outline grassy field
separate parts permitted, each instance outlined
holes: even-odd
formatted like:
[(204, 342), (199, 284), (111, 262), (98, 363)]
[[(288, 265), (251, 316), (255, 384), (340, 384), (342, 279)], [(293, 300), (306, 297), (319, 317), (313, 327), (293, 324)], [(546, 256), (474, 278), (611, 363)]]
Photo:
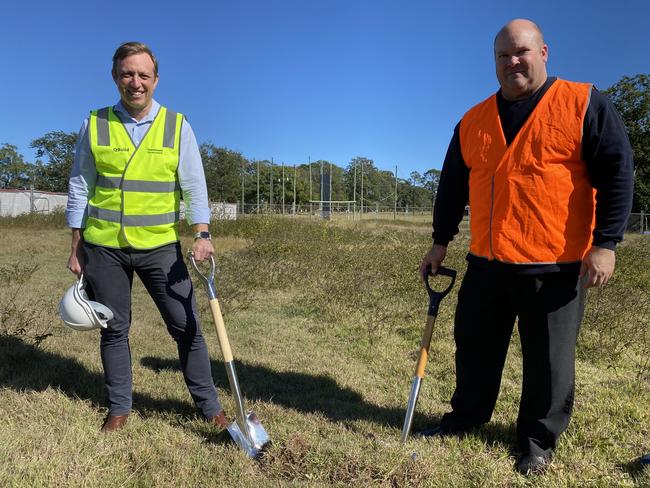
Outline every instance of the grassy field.
[[(428, 298), (417, 278), (418, 262), (430, 243), (430, 224), (397, 221), (321, 222), (253, 218), (214, 225), (218, 268), (217, 284), (247, 406), (256, 412), (274, 442), (260, 460), (250, 461), (225, 435), (210, 428), (197, 416), (177, 365), (176, 349), (142, 284), (135, 280), (131, 344), (134, 375), (134, 410), (125, 429), (107, 436), (98, 432), (105, 413), (97, 331), (82, 334), (66, 328), (56, 316), (57, 301), (74, 280), (65, 268), (70, 236), (58, 218), (0, 220), (0, 279), (0, 486), (4, 487), (351, 486), (437, 486), (650, 487), (650, 472), (636, 461), (650, 446), (650, 238), (631, 234), (619, 249), (616, 277), (604, 290), (591, 291), (580, 338), (575, 413), (546, 475), (526, 479), (512, 470), (518, 455), (514, 428), (520, 391), (521, 359), (517, 335), (513, 337), (496, 411), (490, 424), (458, 439), (398, 441)], [(437, 421), (447, 409), (454, 385), (452, 322), (458, 285), (441, 304), (415, 421), (415, 429)], [(234, 412), (205, 293), (195, 279), (215, 383), (228, 413)], [(467, 237), (453, 242), (446, 264), (464, 273)]]

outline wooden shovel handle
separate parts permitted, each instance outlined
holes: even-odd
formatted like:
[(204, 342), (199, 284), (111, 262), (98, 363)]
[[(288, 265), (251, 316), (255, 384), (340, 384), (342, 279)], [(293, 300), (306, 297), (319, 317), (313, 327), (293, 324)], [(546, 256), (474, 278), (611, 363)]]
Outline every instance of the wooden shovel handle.
[(224, 361), (226, 363), (233, 361), (233, 357), (227, 333), (225, 327), (220, 306), (217, 298), (214, 298), (209, 301), (218, 338)]
[(426, 324), (421, 342), (419, 354), (417, 362), (416, 361), (415, 376), (416, 376), (422, 379), (424, 376), (425, 369), (428, 359), (431, 339), (435, 320), (435, 316), (428, 315)]

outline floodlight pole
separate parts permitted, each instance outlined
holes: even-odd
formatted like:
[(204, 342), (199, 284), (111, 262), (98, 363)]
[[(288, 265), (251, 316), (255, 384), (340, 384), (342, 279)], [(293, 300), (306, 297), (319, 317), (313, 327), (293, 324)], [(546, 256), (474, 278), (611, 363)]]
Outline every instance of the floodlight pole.
[(285, 179), (284, 162), (282, 162), (282, 212), (281, 212), (284, 216), (285, 208)]
[(397, 204), (397, 190), (398, 186), (397, 173), (397, 164), (395, 167), (395, 185), (394, 204), (394, 220), (396, 220)]
[(256, 213), (259, 214), (260, 210), (260, 162), (261, 161), (257, 160), (257, 208)]
[(363, 207), (364, 205), (363, 201), (364, 197), (363, 181), (364, 171), (364, 161), (365, 160), (361, 159), (361, 188), (360, 201), (361, 205), (360, 206), (360, 221), (363, 217), (363, 215), (364, 209)]
[[(332, 164), (330, 161), (329, 174), (329, 200), (331, 201), (333, 196), (332, 175)], [(333, 211), (332, 206), (332, 205), (330, 202), (329, 206), (330, 216)]]
[(296, 164), (294, 163), (293, 167), (294, 171), (293, 186), (293, 205), (292, 212), (295, 217), (296, 211)]
[(270, 170), (270, 191), (269, 208), (271, 213), (273, 213), (273, 168), (274, 160), (272, 157), (271, 161)]
[(310, 156), (308, 156), (309, 166), (309, 190), (310, 210), (310, 219), (312, 218), (313, 212), (313, 204), (311, 203), (312, 199), (312, 169), (311, 160)]
[(353, 201), (354, 199), (353, 208), (353, 222), (356, 218), (356, 188), (357, 168), (357, 162), (355, 158), (354, 163), (354, 167), (353, 188)]

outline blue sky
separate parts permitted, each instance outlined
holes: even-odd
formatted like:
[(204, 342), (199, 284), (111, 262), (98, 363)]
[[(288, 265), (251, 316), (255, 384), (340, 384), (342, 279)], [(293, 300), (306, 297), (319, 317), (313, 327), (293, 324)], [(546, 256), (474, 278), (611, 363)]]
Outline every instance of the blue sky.
[(0, 143), (14, 143), (30, 163), (35, 159), (29, 141), (55, 130), (77, 131), (89, 110), (117, 102), (118, 96), (110, 75), (112, 53), (121, 42), (137, 39), (150, 45), (160, 61), (160, 81), (155, 96), (159, 102), (186, 114), (200, 142), (209, 142), (235, 150), (252, 159), (271, 159), (289, 164), (325, 159), (343, 167), (355, 156), (371, 157), (379, 168), (393, 170), (397, 164), (399, 177), (441, 166), (453, 128), (466, 110), (498, 89), (491, 54), (495, 32), (512, 17), (525, 17), (539, 22), (549, 46), (549, 74), (576, 81), (591, 81), (604, 90), (624, 76), (650, 72), (649, 35), (650, 0), (528, 2), (499, 0), (489, 1), (287, 0), (94, 2), (73, 0), (7, 2), (2, 8), (0, 102), (5, 111), (0, 123)]

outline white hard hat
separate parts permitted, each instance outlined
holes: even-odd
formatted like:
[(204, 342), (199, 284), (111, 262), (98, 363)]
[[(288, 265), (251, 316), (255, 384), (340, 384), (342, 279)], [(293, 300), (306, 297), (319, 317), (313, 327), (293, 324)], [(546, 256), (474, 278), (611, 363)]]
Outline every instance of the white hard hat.
[(85, 281), (82, 274), (77, 282), (67, 290), (60, 302), (59, 307), (59, 314), (65, 324), (73, 329), (84, 331), (107, 327), (107, 322), (114, 317), (113, 312), (106, 306), (94, 301), (89, 300), (85, 288)]

